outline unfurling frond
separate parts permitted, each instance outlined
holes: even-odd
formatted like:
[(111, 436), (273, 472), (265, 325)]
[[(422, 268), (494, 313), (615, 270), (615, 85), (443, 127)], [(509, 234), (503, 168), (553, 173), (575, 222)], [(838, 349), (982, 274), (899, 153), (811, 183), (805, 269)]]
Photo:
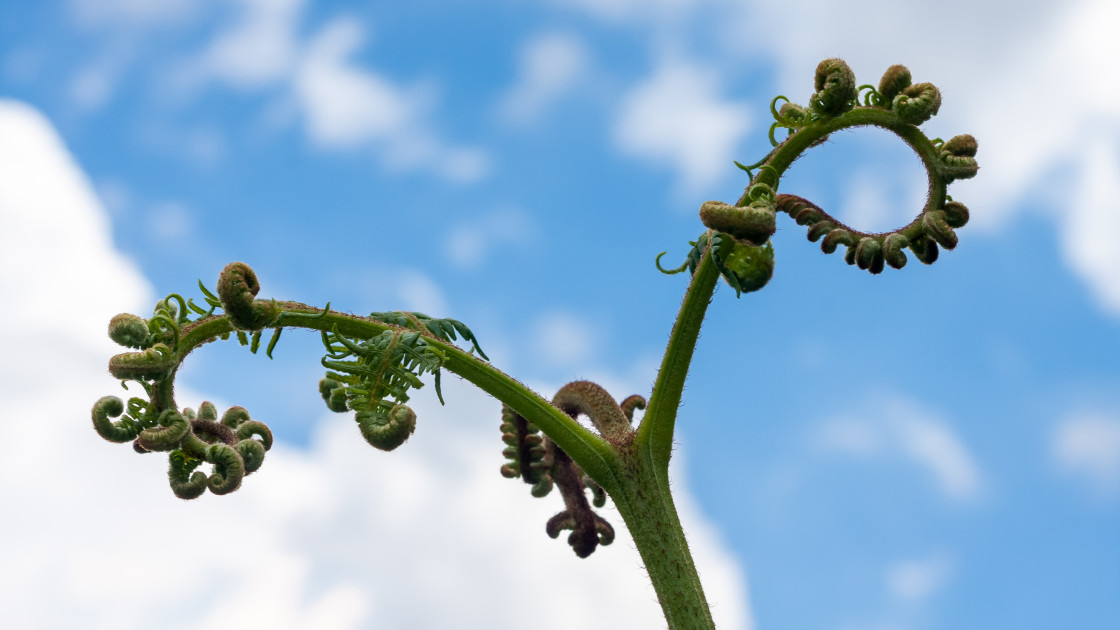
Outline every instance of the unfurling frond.
[[(556, 539), (562, 530), (570, 530), (568, 541), (576, 555), (582, 558), (589, 556), (600, 545), (608, 545), (614, 540), (614, 531), (610, 524), (593, 511), (592, 506), (600, 508), (606, 504), (606, 494), (602, 487), (583, 472), (567, 454), (549, 438), (541, 435), (537, 428), (509, 406), (503, 405), (501, 426), (502, 439), (506, 446), (502, 453), (508, 461), (501, 467), (501, 474), (508, 478), (520, 478), (532, 487), (531, 494), (535, 497), (545, 497), (555, 487), (559, 489), (565, 505), (564, 510), (552, 517), (546, 524), (546, 534)], [(631, 420), (635, 409), (645, 409), (645, 398), (636, 395), (626, 398), (621, 405), (600, 386), (588, 381), (576, 381), (561, 388), (553, 399), (553, 405), (574, 419), (586, 414), (604, 438), (620, 448), (632, 438)], [(588, 502), (585, 491), (591, 491), (592, 503)]]

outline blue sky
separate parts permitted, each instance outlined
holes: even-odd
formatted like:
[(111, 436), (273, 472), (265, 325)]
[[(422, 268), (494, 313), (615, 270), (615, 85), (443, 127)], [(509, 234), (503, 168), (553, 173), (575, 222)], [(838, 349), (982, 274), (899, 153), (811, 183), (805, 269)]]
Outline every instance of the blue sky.
[[(4, 374), (18, 374), (15, 357), (67, 352), (74, 376), (45, 425), (60, 436), (53, 466), (25, 493), (18, 452), (5, 450), (0, 496), (27, 516), (5, 535), (41, 551), (69, 540), (39, 574), (13, 560), (0, 571), (26, 627), (66, 627), (67, 614), (36, 605), (53, 597), (97, 626), (153, 627), (176, 593), (139, 584), (156, 574), (198, 604), (173, 627), (231, 626), (255, 604), (277, 611), (271, 627), (504, 627), (493, 613), (524, 568), (501, 551), (521, 548), (567, 580), (542, 602), (583, 601), (553, 622), (646, 627), (658, 619), (642, 580), (624, 540), (583, 563), (542, 532), (553, 505), (502, 479), (496, 405), (453, 384), (444, 409), (418, 391), (419, 432), (402, 450), (386, 456), (365, 447), (345, 417), (325, 414), (315, 386), (321, 371), (315, 336), (285, 335), (272, 362), (233, 346), (203, 348), (183, 370), (181, 403), (243, 404), (272, 427), (284, 446), (238, 494), (186, 504), (171, 499), (160, 464), (88, 438), (88, 405), (118, 386), (97, 367), (113, 352), (101, 332), (109, 316), (215, 279), (224, 263), (243, 259), (259, 271), (265, 295), (362, 312), (408, 308), (460, 319), (472, 327), (496, 365), (547, 394), (570, 379), (597, 379), (618, 396), (648, 392), (686, 280), (656, 273), (654, 256), (680, 261), (702, 228), (695, 213), (705, 199), (735, 200), (746, 181), (731, 160), (752, 163), (767, 152), (768, 104), (776, 93), (805, 103), (819, 59), (844, 56), (865, 84), (897, 62), (943, 90), (941, 114), (925, 126), (929, 136), (976, 135), (981, 174), (949, 191), (972, 210), (958, 248), (934, 263), (871, 276), (819, 251), (793, 222), (779, 218), (775, 276), (766, 290), (740, 298), (723, 286), (709, 311), (678, 423), (677, 485), (721, 627), (766, 629), (1113, 628), (1120, 626), (1120, 276), (1120, 91), (1111, 78), (1120, 13), (1109, 1), (924, 4), (886, 1), (753, 3), (710, 0), (353, 3), (294, 0), (5, 2), (0, 10), (0, 223), (5, 292), (35, 306), (3, 317)], [(780, 189), (808, 197), (860, 227), (885, 230), (911, 220), (925, 192), (920, 162), (884, 132), (841, 133), (796, 163)], [(127, 515), (129, 531), (190, 531), (195, 523), (233, 522), (257, 532), (260, 561), (190, 559), (177, 572), (106, 540), (119, 526), (102, 522), (104, 537), (38, 522), (80, 522), (86, 508)], [(11, 377), (4, 390), (6, 419), (34, 408), (37, 381)], [(117, 579), (144, 592), (143, 606), (103, 597), (96, 584)], [(365, 531), (398, 537), (388, 560), (367, 549)], [(28, 265), (59, 284), (49, 292), (18, 271)], [(67, 345), (26, 345), (52, 332)], [(111, 490), (79, 480), (113, 474)], [(421, 591), (444, 603), (419, 605)]]

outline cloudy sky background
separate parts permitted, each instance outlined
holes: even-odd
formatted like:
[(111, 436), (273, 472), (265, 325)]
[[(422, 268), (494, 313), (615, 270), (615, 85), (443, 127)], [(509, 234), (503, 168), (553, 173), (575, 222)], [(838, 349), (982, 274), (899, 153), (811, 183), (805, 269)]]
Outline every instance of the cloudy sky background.
[[(497, 404), (449, 382), (443, 409), (425, 389), (414, 398), (421, 423), (412, 441), (391, 455), (367, 447), (347, 417), (325, 413), (315, 387), (321, 371), (315, 336), (286, 334), (271, 362), (232, 345), (203, 348), (181, 374), (180, 403), (242, 404), (272, 427), (281, 442), (235, 495), (181, 502), (166, 488), (165, 460), (101, 442), (89, 427), (89, 406), (120, 389), (103, 368), (115, 348), (103, 335), (107, 319), (119, 311), (147, 313), (156, 297), (213, 282), (224, 263), (242, 259), (257, 268), (266, 295), (361, 311), (407, 309), (460, 318), (473, 328), (496, 364), (546, 394), (568, 380), (590, 377), (618, 395), (647, 394), (686, 279), (657, 274), (652, 258), (684, 259), (704, 199), (735, 200), (745, 182), (730, 161), (753, 162), (767, 151), (768, 101), (778, 92), (805, 103), (819, 59), (842, 55), (866, 84), (896, 62), (943, 89), (942, 113), (925, 127), (932, 137), (972, 133), (980, 140), (980, 176), (950, 189), (973, 213), (959, 246), (936, 263), (870, 277), (806, 242), (802, 227), (779, 221), (776, 276), (765, 291), (738, 299), (724, 287), (712, 305), (682, 408), (675, 487), (720, 628), (1116, 628), (1120, 623), (1120, 165), (1120, 84), (1112, 80), (1120, 13), (1110, 1), (922, 4), (884, 1), (756, 3), (670, 0), (559, 0), (543, 3), (424, 1), (376, 5), (292, 0), (7, 2), (0, 3), (0, 368), (0, 502), (0, 608), (21, 627), (519, 628), (530, 613), (545, 627), (659, 627), (660, 613), (627, 538), (583, 561), (542, 532), (559, 499), (532, 500), (524, 486), (502, 479)], [(921, 202), (925, 180), (918, 161), (883, 132), (842, 133), (798, 162), (782, 185), (871, 230), (906, 223)]]

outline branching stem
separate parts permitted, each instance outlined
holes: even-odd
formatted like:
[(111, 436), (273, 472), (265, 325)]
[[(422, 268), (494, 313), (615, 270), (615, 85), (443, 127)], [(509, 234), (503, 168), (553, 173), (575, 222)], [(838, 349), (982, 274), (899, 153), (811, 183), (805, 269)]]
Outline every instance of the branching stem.
[[(503, 403), (503, 454), (510, 459), (500, 472), (533, 485), (533, 496), (545, 496), (556, 484), (565, 500), (565, 510), (549, 520), (545, 531), (555, 539), (563, 528), (573, 530), (568, 542), (581, 558), (614, 539), (613, 527), (590, 509), (584, 492), (590, 490), (597, 508), (609, 493), (633, 537), (671, 630), (715, 630), (713, 621), (671, 494), (668, 474), (677, 415), (702, 324), (719, 278), (723, 277), (739, 296), (762, 288), (772, 278), (775, 213), (787, 212), (827, 254), (846, 245), (845, 261), (875, 274), (906, 265), (905, 248), (926, 265), (937, 260), (939, 248), (953, 249), (959, 241), (954, 230), (968, 222), (968, 209), (946, 195), (947, 183), (975, 176), (977, 143), (970, 134), (944, 141), (928, 139), (917, 127), (940, 108), (941, 93), (930, 83), (912, 84), (909, 70), (902, 66), (889, 67), (878, 86), (856, 86), (853, 72), (841, 59), (827, 59), (818, 66), (810, 106), (802, 107), (781, 96), (772, 101), (771, 152), (751, 166), (738, 165), (752, 177), (736, 206), (716, 201), (703, 202), (698, 216), (706, 228), (680, 267), (662, 270), (663, 274), (692, 273), (644, 417), (636, 430), (630, 426), (634, 410), (645, 403), (639, 394), (618, 402), (599, 385), (584, 381), (569, 383), (550, 401), (490, 364), (470, 329), (457, 320), (432, 318), (420, 313), (384, 312), (362, 317), (296, 302), (256, 299), (261, 284), (248, 264), (231, 262), (219, 277), (216, 295), (200, 283), (209, 311), (174, 293), (158, 303), (150, 320), (124, 313), (110, 320), (109, 338), (132, 351), (110, 358), (109, 371), (119, 379), (141, 383), (149, 399), (104, 397), (95, 403), (90, 416), (96, 431), (109, 442), (132, 442), (137, 452), (168, 451), (170, 487), (179, 498), (194, 499), (208, 490), (221, 495), (237, 490), (244, 476), (257, 471), (273, 441), (270, 430), (241, 407), (230, 408), (220, 420), (212, 403), (179, 411), (172, 385), (181, 363), (198, 346), (233, 336), (256, 353), (264, 331), (274, 331), (265, 353), (270, 357), (284, 327), (320, 331), (328, 355), (321, 363), (330, 370), (318, 388), (331, 411), (353, 411), (363, 437), (378, 449), (392, 450), (408, 439), (416, 425), (416, 415), (406, 404), (410, 389), (423, 386), (422, 376), (431, 375), (438, 396), (442, 369), (457, 374)], [(804, 198), (776, 193), (782, 176), (798, 157), (836, 131), (858, 126), (878, 126), (898, 136), (918, 154), (929, 175), (929, 194), (924, 208), (911, 224), (889, 233), (873, 234), (850, 228)], [(579, 414), (589, 415), (599, 433), (576, 422)], [(213, 465), (210, 476), (194, 470), (204, 463)], [(773, 135), (781, 128), (791, 132), (781, 143)], [(460, 337), (470, 352), (451, 343)], [(860, 106), (859, 93), (868, 90)]]

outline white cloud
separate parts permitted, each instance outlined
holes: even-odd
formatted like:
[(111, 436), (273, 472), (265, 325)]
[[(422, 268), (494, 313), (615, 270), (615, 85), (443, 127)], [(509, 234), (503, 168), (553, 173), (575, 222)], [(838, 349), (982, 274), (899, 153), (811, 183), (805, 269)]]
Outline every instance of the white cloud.
[(239, 0), (242, 10), (239, 21), (220, 32), (200, 54), (184, 66), (179, 86), (193, 90), (214, 80), (244, 91), (259, 92), (278, 89), (284, 94), (267, 108), (266, 118), (272, 121), (298, 120), (315, 146), (331, 150), (372, 150), (384, 168), (397, 171), (428, 170), (450, 181), (469, 183), (484, 178), (489, 172), (489, 157), (479, 148), (453, 145), (440, 138), (434, 127), (436, 97), (430, 85), (403, 86), (389, 78), (352, 60), (366, 39), (363, 25), (354, 17), (335, 18), (304, 41), (299, 34), (304, 0)]
[[(167, 487), (165, 459), (99, 440), (88, 423), (90, 404), (102, 395), (122, 392), (103, 367), (114, 349), (105, 336), (105, 321), (120, 309), (142, 312), (153, 294), (136, 268), (113, 250), (107, 221), (89, 183), (45, 120), (26, 106), (0, 100), (0, 168), (10, 176), (0, 180), (0, 263), (17, 272), (0, 276), (0, 288), (15, 307), (0, 311), (0, 417), (6, 436), (0, 443), (0, 500), (8, 517), (0, 520), (0, 605), (8, 625), (23, 628), (270, 628), (453, 627), (522, 628), (528, 617), (540, 628), (662, 626), (660, 612), (631, 542), (625, 535), (584, 562), (576, 559), (564, 542), (548, 539), (542, 525), (558, 508), (558, 498), (532, 499), (524, 485), (500, 478), (496, 403), (453, 378), (445, 379), (446, 410), (425, 390), (415, 397), (420, 423), (416, 435), (396, 453), (380, 453), (363, 443), (349, 418), (330, 414), (317, 422), (310, 445), (300, 450), (278, 441), (263, 467), (233, 496), (177, 501)], [(749, 628), (744, 579), (728, 550), (696, 514), (683, 483), (676, 481), (680, 509), (720, 628)], [(193, 406), (202, 397), (181, 386), (179, 400)]]
[(678, 186), (682, 193), (694, 193), (729, 173), (729, 166), (737, 156), (735, 152), (750, 127), (750, 109), (744, 103), (725, 100), (721, 95), (719, 76), (711, 69), (673, 59), (660, 64), (652, 76), (636, 86), (624, 97), (617, 114), (613, 135), (616, 145), (627, 154), (669, 167), (676, 171)]
[(154, 205), (147, 214), (148, 229), (152, 237), (158, 241), (173, 242), (180, 241), (191, 236), (194, 228), (194, 215), (186, 206), (178, 202), (162, 202)]
[(535, 230), (529, 215), (518, 209), (504, 209), (471, 217), (470, 221), (455, 226), (447, 236), (445, 250), (449, 260), (458, 267), (469, 269), (479, 267), (498, 248), (510, 248), (523, 249), (530, 244), (535, 237)]
[(1063, 214), (1062, 242), (1067, 263), (1086, 280), (1101, 306), (1115, 314), (1120, 314), (1120, 204), (1120, 133), (1111, 138), (1107, 136), (1090, 141), (1081, 148), (1082, 154), (1078, 161), (1079, 181), (1068, 190), (1069, 198), (1058, 211)]
[(940, 492), (948, 498), (959, 501), (972, 501), (980, 496), (983, 484), (980, 470), (967, 448), (946, 422), (913, 402), (896, 398), (877, 401), (860, 417), (840, 417), (822, 423), (815, 429), (811, 439), (814, 446), (823, 450), (861, 458), (902, 457), (921, 468), (929, 475)]
[(897, 414), (888, 424), (893, 430), (898, 444), (906, 455), (920, 465), (924, 466), (933, 477), (942, 492), (948, 497), (959, 500), (972, 500), (980, 494), (981, 486), (979, 470), (965, 446), (947, 424), (912, 407), (896, 409)]
[(891, 230), (903, 225), (891, 220), (895, 208), (887, 185), (882, 179), (867, 171), (859, 171), (846, 184), (848, 191), (838, 218), (860, 231), (874, 232)]
[(888, 568), (886, 575), (886, 582), (889, 591), (898, 598), (911, 603), (917, 603), (926, 600), (943, 588), (952, 576), (954, 564), (945, 554), (937, 554), (924, 558), (902, 561)]
[(432, 278), (420, 271), (413, 269), (405, 269), (395, 274), (400, 302), (403, 309), (407, 311), (421, 312), (437, 318), (446, 317), (449, 311), (444, 292)]
[(296, 32), (305, 0), (239, 0), (241, 15), (238, 23), (216, 36), (203, 55), (200, 71), (235, 86), (248, 89), (263, 87), (281, 80), (292, 70), (297, 52)]
[(598, 336), (594, 327), (589, 323), (578, 316), (570, 313), (555, 311), (539, 315), (532, 328), (533, 342), (537, 351), (537, 357), (546, 365), (568, 367), (574, 367), (594, 357)]
[(1058, 426), (1054, 433), (1051, 444), (1052, 455), (1057, 465), (1065, 472), (1085, 480), (1094, 492), (1102, 496), (1116, 496), (1120, 491), (1120, 417), (1104, 414), (1081, 414), (1066, 418)]
[(415, 109), (429, 106), (422, 91), (410, 93), (398, 89), (381, 76), (351, 66), (346, 62), (362, 42), (361, 26), (355, 20), (341, 19), (327, 26), (310, 42), (295, 79), (295, 90), (307, 116), (311, 139), (325, 146), (347, 147), (387, 138), (396, 130), (409, 123)]
[(814, 446), (827, 450), (855, 456), (869, 456), (881, 453), (885, 447), (886, 436), (880, 425), (869, 420), (845, 417), (829, 420), (816, 428), (813, 437)]
[[(883, 232), (897, 229), (910, 223), (925, 204), (928, 193), (928, 181), (918, 159), (914, 157), (913, 164), (895, 165), (891, 168), (859, 168), (845, 184), (844, 196), (838, 217), (855, 229), (867, 232)], [(893, 142), (898, 139), (891, 136)], [(904, 167), (913, 166), (913, 170)]]
[(293, 86), (295, 97), (306, 118), (308, 132), (313, 142), (327, 148), (350, 148), (377, 143), (383, 164), (396, 169), (429, 168), (452, 180), (472, 182), (484, 176), (488, 168), (486, 156), (476, 149), (447, 146), (435, 137), (427, 121), (432, 105), (432, 97), (424, 87), (400, 88), (381, 75), (348, 63), (349, 59), (362, 43), (362, 27), (353, 19), (338, 19), (322, 29), (309, 43), (295, 73)]
[(526, 124), (537, 120), (548, 106), (574, 88), (588, 65), (588, 54), (581, 40), (570, 34), (550, 33), (537, 36), (524, 46), (519, 55), (519, 72), (515, 83), (501, 103), (500, 110), (503, 117), (514, 124)]
[[(3, 344), (6, 357), (17, 353), (13, 348), (21, 348), (30, 356), (39, 356), (24, 330), (57, 331), (60, 337), (102, 353), (112, 345), (104, 338), (108, 318), (125, 308), (137, 308), (148, 301), (149, 287), (121, 255), (106, 250), (111, 242), (111, 228), (90, 181), (78, 167), (48, 121), (35, 110), (15, 101), (0, 100), (0, 173), (0, 209), (3, 213), (0, 231), (0, 266), (7, 271), (0, 275), (0, 291), (8, 305), (24, 305), (28, 308), (7, 308), (3, 330), (15, 336)], [(107, 278), (119, 278), (118, 289)]]

